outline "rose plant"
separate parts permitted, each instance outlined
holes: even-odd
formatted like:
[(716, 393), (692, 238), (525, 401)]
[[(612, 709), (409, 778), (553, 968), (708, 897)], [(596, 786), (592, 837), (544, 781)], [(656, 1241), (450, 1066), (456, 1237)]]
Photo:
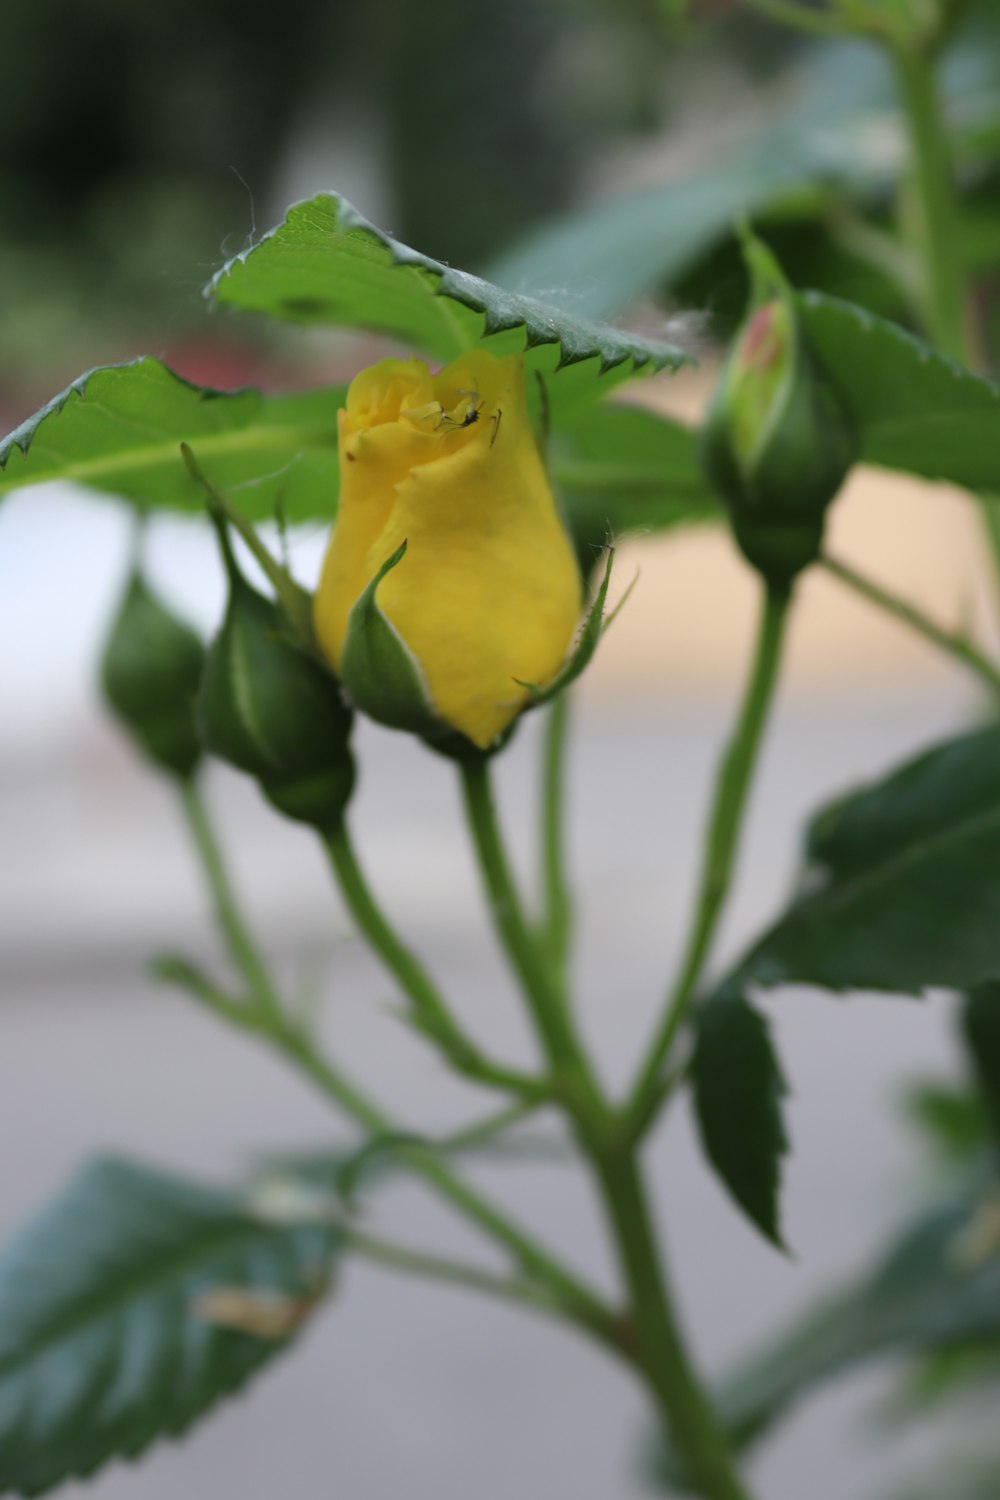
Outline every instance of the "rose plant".
[[(115, 1157), (90, 1164), (0, 1258), (0, 1491), (33, 1496), (183, 1430), (265, 1365), (328, 1300), (338, 1260), (353, 1255), (487, 1291), (570, 1324), (644, 1386), (656, 1424), (651, 1477), (666, 1489), (724, 1500), (756, 1494), (743, 1458), (811, 1387), (880, 1354), (904, 1359), (917, 1386), (953, 1387), (1000, 1372), (1000, 1245), (991, 1219), (1000, 1113), (1000, 664), (977, 646), (829, 553), (823, 525), (846, 476), (858, 461), (953, 483), (979, 497), (985, 546), (1000, 557), (1000, 388), (982, 374), (969, 268), (953, 248), (964, 211), (953, 168), (968, 140), (941, 108), (943, 50), (962, 41), (963, 5), (754, 0), (779, 23), (824, 36), (813, 67), (882, 49), (910, 135), (909, 161), (887, 178), (844, 166), (836, 183), (860, 243), (894, 279), (895, 319), (796, 283), (754, 231), (739, 231), (750, 294), (700, 429), (612, 399), (619, 381), (691, 363), (690, 351), (599, 320), (654, 286), (681, 286), (688, 271), (657, 227), (679, 191), (670, 183), (600, 223), (588, 212), (510, 250), (493, 283), (443, 265), (390, 238), (332, 193), (295, 206), (272, 233), (220, 271), (208, 291), (217, 306), (381, 334), (414, 353), (361, 368), (348, 386), (283, 395), (194, 388), (153, 358), (90, 371), (14, 432), (0, 450), (3, 490), (66, 477), (148, 512), (185, 510), (213, 524), (228, 578), (228, 603), (215, 640), (203, 644), (134, 568), (110, 630), (101, 668), (106, 703), (153, 768), (174, 783), (237, 982), (231, 987), (177, 955), (157, 961), (158, 976), (288, 1060), (354, 1128), (321, 1162), (286, 1161), (224, 1189)], [(614, 1097), (580, 1035), (571, 967), (571, 891), (562, 842), (568, 693), (601, 644), (615, 536), (696, 521), (725, 524), (760, 585), (759, 627), (745, 690), (717, 777), (690, 933), (631, 1088)], [(924, 1090), (919, 1109), (960, 1160), (946, 1187), (871, 1270), (712, 1389), (694, 1366), (665, 1271), (641, 1149), (673, 1096), (691, 1094), (707, 1159), (745, 1215), (779, 1248), (784, 1076), (757, 992), (790, 983), (915, 996), (942, 987), (956, 995), (970, 1071), (964, 1088)], [(803, 877), (787, 907), (729, 968), (709, 968), (801, 573), (822, 568), (975, 675), (990, 709), (985, 722), (820, 810), (805, 836)], [(450, 1139), (428, 1138), (351, 1075), (284, 995), (230, 885), (201, 774), (211, 756), (251, 776), (273, 808), (319, 840), (353, 920), (391, 976), (419, 1036), (497, 1106)], [(358, 713), (424, 743), (458, 776), (486, 900), (538, 1045), (538, 1066), (524, 1071), (489, 1053), (381, 906), (350, 831)], [(541, 1108), (557, 1111), (599, 1197), (620, 1280), (609, 1297), (464, 1176), (460, 1150), (504, 1135)], [(544, 901), (533, 910), (515, 880), (492, 790), (492, 765), (532, 712), (545, 711)], [(356, 1207), (397, 1171), (422, 1181), (508, 1259), (503, 1275), (370, 1235)], [(791, 184), (828, 185), (821, 159), (806, 146), (783, 167), (716, 181), (722, 218), (684, 221), (705, 257), (748, 207), (765, 222)], [(288, 525), (319, 516), (333, 526), (314, 593), (293, 576), (257, 528), (281, 511)], [(599, 243), (603, 270), (560, 301), (502, 288), (552, 285), (552, 258), (581, 265)], [(979, 1480), (949, 1470), (948, 1497), (993, 1495), (1000, 1459), (993, 1442)], [(247, 548), (268, 582), (264, 594), (244, 576)], [(884, 224), (886, 198), (900, 203), (899, 231)]]

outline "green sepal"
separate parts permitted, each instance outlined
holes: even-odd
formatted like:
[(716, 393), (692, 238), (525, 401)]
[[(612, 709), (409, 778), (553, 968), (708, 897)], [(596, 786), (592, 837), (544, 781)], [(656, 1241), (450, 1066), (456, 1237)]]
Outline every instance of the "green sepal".
[(748, 560), (772, 586), (786, 589), (797, 574), (820, 556), (826, 509), (838, 492), (857, 456), (858, 444), (836, 389), (821, 373), (805, 341), (795, 297), (772, 253), (749, 233), (744, 237), (744, 252), (752, 281), (751, 306), (716, 385), (702, 436), (701, 455), (707, 477), (726, 501), (735, 539)]
[(567, 689), (586, 669), (594, 655), (602, 635), (614, 616), (605, 621), (604, 614), (615, 552), (613, 547), (608, 549), (603, 577), (572, 652), (556, 676), (545, 687), (518, 681), (518, 685), (527, 689), (531, 696), (525, 711), (546, 705)]
[(379, 608), (376, 596), (380, 583), (405, 557), (408, 542), (404, 541), (379, 569), (351, 608), (340, 664), (341, 678), (352, 703), (369, 717), (382, 724), (433, 738), (449, 735), (448, 728), (434, 712), (429, 693), (418, 662), (396, 629)]
[(322, 829), (332, 826), (342, 815), (353, 790), (355, 771), (349, 744), (352, 717), (333, 675), (301, 646), (282, 610), (251, 587), (237, 570), (223, 526), (219, 527), (230, 583), (229, 603), (221, 629), (210, 650), (198, 700), (198, 727), (207, 750), (256, 778), (269, 801), (288, 817)]
[(521, 719), (519, 714), (499, 733), (492, 743), (484, 748), (477, 745), (458, 730), (423, 734), (425, 744), (436, 753), (461, 764), (473, 761), (487, 761), (505, 748), (515, 734)]
[(205, 660), (205, 647), (196, 633), (157, 599), (137, 568), (132, 572), (105, 645), (100, 668), (103, 692), (109, 706), (147, 757), (176, 777), (191, 777), (203, 753), (195, 722), (194, 704)]

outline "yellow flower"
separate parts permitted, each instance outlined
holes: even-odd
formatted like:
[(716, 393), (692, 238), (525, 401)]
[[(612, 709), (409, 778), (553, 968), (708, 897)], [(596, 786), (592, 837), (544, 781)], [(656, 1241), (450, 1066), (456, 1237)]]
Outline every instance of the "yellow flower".
[[(387, 359), (360, 373), (350, 386), (340, 421), (341, 505), (315, 598), (315, 625), (321, 649), (340, 672), (350, 627), (360, 628), (356, 603), (378, 573), (405, 541), (406, 553), (378, 584), (374, 602), (409, 655), (432, 715), (486, 749), (523, 707), (529, 695), (522, 683), (542, 685), (554, 676), (565, 659), (580, 613), (580, 580), (533, 435), (526, 407), (523, 360), (475, 349), (433, 375), (420, 360)], [(354, 691), (349, 670), (343, 673), (348, 690), (365, 708), (364, 693)], [(386, 722), (406, 723), (383, 712)]]

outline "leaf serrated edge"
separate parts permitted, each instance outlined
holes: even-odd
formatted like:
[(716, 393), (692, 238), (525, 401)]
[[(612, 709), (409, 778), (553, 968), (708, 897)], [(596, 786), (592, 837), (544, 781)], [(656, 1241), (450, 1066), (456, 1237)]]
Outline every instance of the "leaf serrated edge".
[[(525, 349), (556, 344), (560, 350), (556, 370), (597, 358), (601, 375), (631, 359), (637, 371), (652, 363), (655, 370), (667, 369), (676, 370), (696, 363), (695, 357), (678, 346), (666, 343), (654, 344), (646, 338), (607, 326), (625, 346), (614, 358), (601, 349), (600, 324), (589, 318), (574, 318), (572, 313), (556, 310), (530, 296), (500, 288), (478, 276), (451, 267), (400, 242), (367, 219), (347, 199), (332, 191), (297, 201), (288, 207), (282, 221), (218, 269), (203, 289), (203, 295), (211, 302), (237, 265), (245, 265), (250, 255), (286, 228), (293, 214), (322, 202), (328, 203), (336, 229), (345, 233), (358, 232), (371, 238), (387, 252), (394, 266), (416, 268), (437, 279), (431, 294), (449, 299), (484, 317), (482, 336), (525, 328)], [(585, 350), (573, 350), (555, 325), (554, 312), (568, 321), (575, 323), (595, 347)], [(496, 290), (525, 310), (525, 316), (494, 319), (490, 316), (490, 295)], [(476, 295), (476, 287), (481, 287), (486, 295)]]
[(94, 377), (133, 370), (140, 372), (151, 368), (192, 393), (199, 401), (261, 394), (257, 387), (246, 385), (229, 390), (201, 385), (182, 376), (165, 363), (152, 355), (143, 355), (127, 361), (92, 367), (83, 373), (22, 422), (0, 441), (0, 473), (4, 473), (15, 448), (26, 458), (39, 428), (51, 416), (59, 415), (75, 395), (81, 402), (87, 400), (87, 388)]

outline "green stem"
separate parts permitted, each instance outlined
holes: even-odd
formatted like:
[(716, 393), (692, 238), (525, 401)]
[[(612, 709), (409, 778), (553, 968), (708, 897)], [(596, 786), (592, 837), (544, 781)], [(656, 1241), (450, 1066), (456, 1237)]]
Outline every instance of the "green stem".
[(738, 720), (719, 771), (694, 921), (677, 978), (667, 1002), (663, 1017), (630, 1098), (629, 1113), (637, 1132), (644, 1128), (656, 1109), (661, 1096), (661, 1073), (702, 973), (731, 882), (746, 801), (777, 678), (790, 593), (770, 588), (765, 593), (753, 665)]
[(733, 1463), (727, 1438), (691, 1364), (671, 1302), (663, 1266), (663, 1255), (656, 1243), (648, 1203), (633, 1150), (626, 1147), (594, 1162), (615, 1239), (617, 1252), (631, 1298), (639, 1356), (657, 1400), (667, 1430), (686, 1467), (691, 1486), (706, 1500), (750, 1500)]
[[(353, 1080), (319, 1054), (307, 1036), (292, 1024), (283, 1009), (271, 976), (248, 934), (204, 806), (193, 787), (182, 787), (184, 804), (230, 954), (250, 989), (250, 1004), (239, 1004), (210, 985), (197, 984), (192, 991), (234, 1025), (264, 1039), (306, 1075), (323, 1093), (367, 1131), (379, 1134), (404, 1134), (403, 1125), (379, 1107)], [(484, 1196), (473, 1189), (433, 1155), (416, 1147), (403, 1153), (411, 1169), (490, 1238), (508, 1252), (524, 1274), (548, 1288), (570, 1318), (620, 1356), (629, 1358), (618, 1315), (594, 1292)]]
[(689, 1469), (691, 1479), (706, 1500), (748, 1500), (732, 1467), (725, 1437), (691, 1367), (667, 1295), (631, 1142), (621, 1143), (618, 1117), (606, 1107), (575, 1037), (549, 966), (526, 925), (500, 835), (486, 761), (462, 764), (463, 787), (468, 816), (494, 921), (523, 989), (542, 1042), (557, 1077), (569, 1085), (564, 1097), (581, 1145), (601, 1188), (630, 1296), (630, 1332), (637, 1356), (670, 1432)]
[(456, 1067), (467, 1076), (525, 1097), (538, 1098), (546, 1093), (545, 1081), (492, 1064), (462, 1031), (436, 987), (417, 958), (401, 940), (380, 909), (362, 871), (345, 824), (341, 823), (321, 836), (347, 904), (359, 928), (412, 1003), (418, 1023), (423, 1031), (443, 1048)]
[(347, 1226), (343, 1232), (346, 1248), (379, 1265), (408, 1274), (470, 1288), (505, 1300), (518, 1302), (560, 1316), (563, 1310), (546, 1289), (532, 1282), (501, 1277), (452, 1259), (414, 1250)]
[[(931, 336), (944, 352), (973, 369), (981, 369), (983, 362), (966, 309), (966, 284), (961, 257), (960, 206), (935, 70), (936, 47), (903, 42), (889, 46), (911, 140), (913, 194), (916, 217), (915, 240), (922, 260), (926, 322)], [(982, 520), (996, 573), (1000, 574), (1000, 505), (995, 496), (984, 495), (980, 497)]]
[(529, 1100), (517, 1102), (458, 1129), (440, 1140), (437, 1145), (448, 1150), (465, 1149), (481, 1145), (485, 1145), (537, 1112), (540, 1106), (538, 1102)]
[(960, 361), (966, 360), (969, 351), (965, 320), (965, 293), (958, 232), (959, 209), (948, 142), (937, 84), (933, 50), (902, 42), (890, 49), (910, 136), (916, 241), (924, 269), (925, 316), (931, 336), (943, 352)]
[(280, 1015), (280, 1003), (276, 989), (262, 957), (243, 919), (216, 840), (198, 783), (192, 778), (181, 782), (181, 799), (186, 820), (205, 871), (213, 899), (216, 917), (234, 964), (245, 979), (260, 1007), (271, 1016)]
[(541, 929), (542, 939), (560, 984), (565, 985), (567, 964), (572, 931), (572, 903), (566, 875), (565, 844), (565, 772), (569, 711), (569, 694), (564, 692), (555, 700), (547, 715), (543, 752), (542, 812), (544, 916)]
[[(620, 1356), (624, 1353), (620, 1318), (593, 1292), (483, 1195), (469, 1186), (431, 1152), (416, 1146), (399, 1152), (402, 1160), (454, 1207), (509, 1253), (524, 1274), (548, 1289), (567, 1314)], [(268, 1038), (330, 1098), (369, 1130), (389, 1134), (402, 1134), (400, 1124), (378, 1107), (349, 1080), (316, 1052), (306, 1039), (292, 1029), (279, 1033), (267, 1031)]]
[(528, 926), (501, 838), (487, 760), (464, 760), (460, 766), (466, 811), (495, 928), (521, 985), (533, 1022), (563, 1099), (576, 1121), (588, 1133), (603, 1126), (605, 1112), (600, 1093), (582, 1049), (575, 1036), (563, 995), (546, 955)]
[(915, 630), (924, 638), (970, 669), (996, 695), (1000, 695), (1000, 669), (992, 663), (964, 637), (944, 629), (914, 606), (883, 588), (844, 563), (825, 555), (820, 558), (820, 564), (826, 571), (869, 601)]

